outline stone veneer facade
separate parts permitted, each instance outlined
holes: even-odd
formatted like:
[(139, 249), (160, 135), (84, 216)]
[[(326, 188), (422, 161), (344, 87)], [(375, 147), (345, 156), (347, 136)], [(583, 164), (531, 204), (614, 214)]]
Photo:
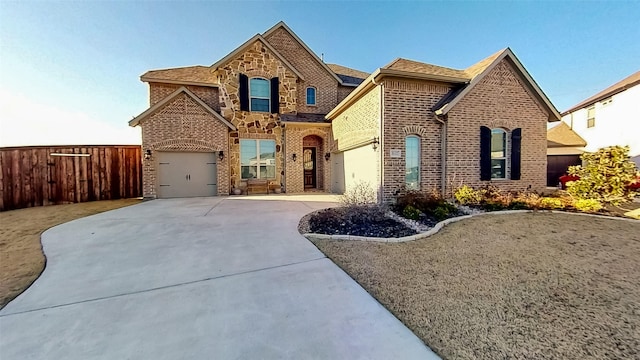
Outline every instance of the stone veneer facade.
[(270, 180), (276, 184), (283, 183), (283, 171), (285, 159), (283, 148), (283, 130), (280, 123), (279, 114), (245, 111), (240, 110), (239, 87), (239, 75), (244, 74), (250, 78), (255, 77), (269, 79), (279, 77), (279, 113), (293, 114), (297, 113), (297, 75), (289, 69), (260, 41), (255, 41), (249, 48), (213, 73), (220, 83), (220, 111), (222, 116), (233, 124), (238, 130), (229, 132), (229, 163), (230, 183), (232, 187), (244, 189), (247, 183), (242, 181), (240, 171), (240, 139), (263, 139), (274, 140), (276, 144), (276, 178)]

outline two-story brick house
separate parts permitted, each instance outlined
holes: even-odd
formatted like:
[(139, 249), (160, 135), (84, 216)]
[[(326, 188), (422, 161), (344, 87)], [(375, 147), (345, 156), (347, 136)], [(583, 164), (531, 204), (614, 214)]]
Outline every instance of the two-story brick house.
[(324, 64), (282, 21), (264, 33), (253, 37), (213, 65), (149, 71), (140, 78), (150, 86), (150, 108), (131, 121), (130, 126), (142, 126), (142, 144), (145, 155), (143, 174), (145, 198), (163, 197), (227, 195), (235, 188), (246, 190), (248, 182), (265, 181), (290, 193), (314, 190), (339, 193), (361, 181), (367, 182), (378, 191), (380, 201), (388, 201), (400, 190), (413, 189), (449, 191), (460, 182), (475, 185), (489, 183), (509, 189), (543, 189), (545, 184), (546, 150), (546, 122), (558, 120), (559, 114), (509, 49), (501, 51), (465, 70), (456, 70), (403, 59), (398, 59), (370, 74), (337, 65)]

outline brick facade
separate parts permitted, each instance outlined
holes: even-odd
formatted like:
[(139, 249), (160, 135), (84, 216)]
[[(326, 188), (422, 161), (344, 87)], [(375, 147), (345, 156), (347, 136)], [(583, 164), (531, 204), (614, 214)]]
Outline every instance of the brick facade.
[[(141, 123), (142, 131), (142, 147), (144, 151), (151, 150), (152, 154), (151, 158), (143, 160), (143, 193), (145, 198), (155, 198), (158, 192), (157, 173), (157, 153), (163, 151), (207, 152), (220, 151), (228, 152), (228, 127), (208, 112), (199, 104), (186, 94), (182, 93)], [(223, 161), (219, 161), (217, 178), (218, 188), (218, 195), (225, 195), (229, 193), (229, 184), (228, 161), (226, 157)]]
[[(304, 79), (297, 84), (297, 111), (303, 113), (311, 113), (326, 114), (330, 111), (337, 105), (338, 93), (338, 82), (312, 55), (308, 53), (288, 31), (283, 28), (279, 28), (266, 36), (266, 40), (296, 68), (303, 75)], [(306, 106), (306, 88), (310, 86), (317, 88), (316, 97), (316, 106)]]
[[(503, 57), (500, 62), (494, 62), (489, 72), (449, 109), (446, 116), (436, 117), (433, 108), (453, 90), (454, 84), (436, 81), (394, 77), (398, 73), (389, 73), (375, 82), (361, 85), (362, 92), (354, 102), (332, 114), (332, 125), (281, 121), (280, 114), (295, 115), (299, 113), (328, 114), (353, 91), (354, 87), (344, 86), (284, 27), (276, 26), (262, 37), (234, 52), (234, 56), (209, 74), (207, 68), (197, 74), (205, 78), (197, 81), (211, 86), (184, 86), (236, 128), (232, 130), (184, 92), (142, 121), (143, 150), (200, 152), (225, 151), (225, 158), (218, 166), (218, 195), (227, 195), (234, 188), (246, 189), (246, 182), (241, 177), (240, 154), (240, 139), (267, 139), (275, 141), (276, 178), (270, 180), (276, 184), (284, 184), (286, 193), (304, 192), (303, 148), (307, 146), (316, 148), (316, 189), (330, 193), (332, 187), (348, 189), (361, 181), (369, 182), (376, 188), (380, 201), (388, 202), (405, 189), (405, 140), (408, 135), (420, 137), (420, 191), (436, 190), (449, 194), (462, 183), (476, 187), (491, 184), (507, 190), (543, 190), (545, 185), (546, 159), (546, 124), (551, 106), (535, 92), (521, 75), (511, 57)], [(508, 135), (507, 150), (509, 155), (511, 130), (522, 128), (521, 180), (480, 181), (480, 126), (505, 129)], [(239, 75), (269, 79), (279, 77), (279, 113), (240, 111)], [(143, 163), (144, 197), (155, 197), (157, 193), (157, 163), (155, 154)], [(149, 99), (152, 107), (176, 91), (181, 85), (151, 82)], [(317, 89), (315, 106), (306, 106), (306, 89), (310, 85)], [(331, 169), (332, 161), (325, 160), (325, 153), (331, 153), (344, 162), (344, 169)], [(345, 182), (333, 184), (332, 171)], [(446, 147), (446, 163), (443, 167), (443, 139)], [(507, 155), (507, 180), (510, 174), (510, 157)], [(381, 142), (372, 146), (374, 138)]]
[[(441, 163), (441, 125), (436, 119), (435, 115), (431, 109), (440, 99), (450, 91), (450, 85), (442, 83), (389, 78), (384, 80), (384, 132), (382, 148), (384, 152), (383, 200), (387, 201), (393, 198), (397, 193), (405, 190), (405, 140), (407, 136), (414, 135), (420, 137), (420, 190), (427, 191), (434, 189), (440, 191)], [(390, 158), (391, 150), (401, 150), (401, 158)]]
[[(549, 115), (524, 83), (508, 60), (504, 59), (467, 94), (448, 114), (447, 179), (447, 191), (449, 192), (461, 183), (476, 187), (490, 184), (506, 190), (534, 190), (540, 192), (544, 190), (546, 185), (546, 125)], [(501, 128), (507, 131), (507, 180), (480, 181), (479, 151), (480, 147), (480, 126), (486, 126), (490, 128)], [(510, 180), (510, 142), (511, 131), (516, 128), (522, 128), (521, 161), (521, 180)]]
[[(286, 124), (286, 167), (285, 171), (286, 175), (285, 183), (287, 193), (298, 193), (304, 191), (303, 147), (308, 145), (316, 147), (316, 166), (317, 164), (316, 177), (317, 189), (330, 193), (331, 170), (323, 156), (330, 147), (330, 127), (315, 127), (311, 126)], [(297, 161), (292, 161), (292, 155), (296, 153)]]
[(181, 87), (185, 87), (196, 95), (205, 103), (215, 111), (220, 111), (219, 100), (219, 89), (215, 87), (196, 86), (159, 83), (149, 83), (149, 96), (150, 106), (154, 105)]

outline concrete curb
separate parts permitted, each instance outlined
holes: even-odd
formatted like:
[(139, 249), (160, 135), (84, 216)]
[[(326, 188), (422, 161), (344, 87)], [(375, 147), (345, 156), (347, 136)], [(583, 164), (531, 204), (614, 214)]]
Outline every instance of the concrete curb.
[(303, 236), (310, 240), (338, 240), (361, 241), (396, 243), (412, 241), (426, 238), (435, 234), (448, 224), (463, 220), (476, 216), (489, 215), (503, 215), (523, 213), (530, 213), (539, 212), (544, 213), (565, 214), (594, 217), (605, 219), (619, 220), (640, 223), (640, 220), (607, 216), (594, 214), (575, 213), (555, 210), (507, 210), (503, 211), (486, 212), (461, 216), (447, 219), (438, 223), (428, 231), (414, 235), (404, 237), (394, 238), (365, 237), (361, 236), (345, 235), (336, 234), (336, 235), (319, 234), (311, 233), (303, 234)]

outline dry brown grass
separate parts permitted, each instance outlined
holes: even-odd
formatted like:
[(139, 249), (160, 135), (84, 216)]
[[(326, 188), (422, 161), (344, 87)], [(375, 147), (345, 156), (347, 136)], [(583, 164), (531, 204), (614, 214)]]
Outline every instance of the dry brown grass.
[(528, 213), (520, 214), (476, 217), (449, 225), (433, 237), (406, 243), (375, 243), (351, 241), (315, 241), (316, 245), (391, 311), (435, 351), (446, 359), (583, 359), (596, 358), (623, 359), (640, 358), (640, 265), (640, 223), (565, 214)]
[(139, 203), (140, 199), (124, 199), (120, 200), (101, 201), (31, 208), (0, 212), (0, 309), (31, 285), (44, 269), (45, 260), (40, 241), (41, 233), (51, 227), (79, 218)]

